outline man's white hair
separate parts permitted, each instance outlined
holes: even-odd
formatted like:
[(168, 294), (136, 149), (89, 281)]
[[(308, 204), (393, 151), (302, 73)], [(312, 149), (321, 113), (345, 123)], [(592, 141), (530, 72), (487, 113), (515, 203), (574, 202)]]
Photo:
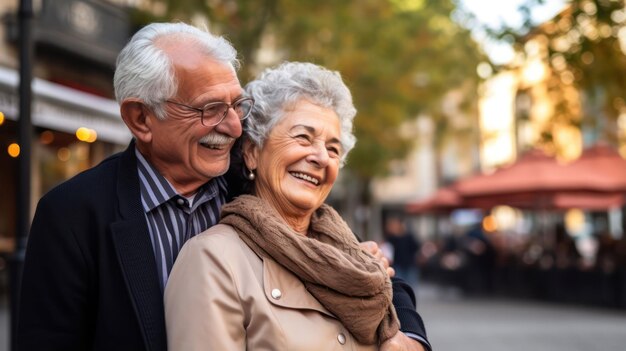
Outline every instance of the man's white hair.
[(119, 103), (128, 98), (139, 98), (152, 110), (158, 118), (165, 119), (166, 115), (163, 105), (164, 101), (174, 96), (177, 92), (178, 84), (170, 58), (155, 44), (158, 38), (168, 37), (180, 40), (186, 40), (212, 58), (222, 63), (231, 65), (235, 70), (239, 68), (236, 51), (229, 41), (222, 37), (216, 36), (208, 32), (184, 23), (152, 23), (140, 29), (118, 55), (114, 77), (114, 84), (116, 99)]

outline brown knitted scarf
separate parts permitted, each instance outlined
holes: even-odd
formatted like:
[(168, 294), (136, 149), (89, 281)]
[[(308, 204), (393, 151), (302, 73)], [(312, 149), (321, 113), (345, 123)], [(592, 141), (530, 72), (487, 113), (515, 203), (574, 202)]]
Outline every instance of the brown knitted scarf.
[(381, 264), (370, 254), (361, 249), (355, 237), (347, 225), (334, 209), (324, 204), (312, 216), (309, 235), (304, 236), (295, 232), (268, 203), (257, 197), (249, 195), (242, 195), (223, 207), (221, 223), (228, 224), (236, 230), (242, 240), (260, 257), (270, 257), (300, 278), (309, 292), (326, 308), (337, 317), (359, 342), (366, 344), (381, 343), (393, 336), (399, 330), (399, 323), (392, 303), (392, 289), (390, 280)]

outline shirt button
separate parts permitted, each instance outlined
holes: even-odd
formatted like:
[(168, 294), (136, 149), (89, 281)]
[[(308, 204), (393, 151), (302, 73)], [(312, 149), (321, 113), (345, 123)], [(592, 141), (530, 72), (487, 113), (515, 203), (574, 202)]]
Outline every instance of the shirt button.
[(185, 204), (185, 200), (181, 198), (178, 198), (177, 201), (178, 205), (182, 205), (181, 206)]
[(346, 338), (344, 334), (343, 333), (339, 333), (337, 337), (338, 342), (342, 345), (344, 345), (346, 342)]
[(278, 289), (273, 289), (271, 292), (271, 296), (275, 299), (277, 300), (281, 298), (282, 296), (282, 292)]

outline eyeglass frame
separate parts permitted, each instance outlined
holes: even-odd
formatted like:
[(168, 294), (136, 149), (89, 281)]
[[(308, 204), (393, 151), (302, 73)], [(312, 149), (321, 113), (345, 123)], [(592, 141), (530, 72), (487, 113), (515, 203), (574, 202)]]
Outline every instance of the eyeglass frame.
[[(208, 103), (201, 108), (198, 108), (174, 101), (170, 100), (165, 100), (166, 103), (170, 103), (176, 105), (187, 108), (200, 113), (201, 124), (207, 127), (211, 127), (219, 125), (227, 116), (231, 108), (235, 112), (235, 107), (239, 104), (244, 101), (251, 101), (252, 104), (247, 114), (243, 117), (238, 119), (242, 121), (249, 117), (256, 101), (250, 97), (241, 97), (232, 103), (228, 103), (223, 101), (216, 101)], [(223, 114), (219, 121), (213, 124), (208, 125), (204, 123), (204, 113), (206, 108), (214, 105), (225, 105), (228, 107)]]

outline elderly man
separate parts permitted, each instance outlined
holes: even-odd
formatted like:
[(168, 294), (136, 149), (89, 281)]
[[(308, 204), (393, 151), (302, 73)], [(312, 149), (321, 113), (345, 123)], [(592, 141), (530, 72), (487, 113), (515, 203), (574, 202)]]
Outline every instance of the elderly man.
[[(80, 174), (53, 189), (40, 200), (32, 226), (27, 250), (18, 320), (18, 350), (166, 350), (163, 302), (163, 290), (172, 266), (181, 247), (188, 238), (217, 223), (220, 208), (228, 195), (226, 182), (222, 176), (229, 167), (231, 146), (242, 133), (241, 119), (246, 118), (254, 102), (244, 96), (236, 74), (236, 51), (226, 40), (182, 23), (149, 25), (136, 33), (118, 57), (114, 83), (122, 118), (134, 137), (126, 151), (110, 157), (94, 168)], [(419, 340), (428, 346), (421, 320), (415, 312), (410, 291), (399, 281), (395, 286), (394, 301), (405, 332), (384, 345), (383, 349), (422, 350)]]

